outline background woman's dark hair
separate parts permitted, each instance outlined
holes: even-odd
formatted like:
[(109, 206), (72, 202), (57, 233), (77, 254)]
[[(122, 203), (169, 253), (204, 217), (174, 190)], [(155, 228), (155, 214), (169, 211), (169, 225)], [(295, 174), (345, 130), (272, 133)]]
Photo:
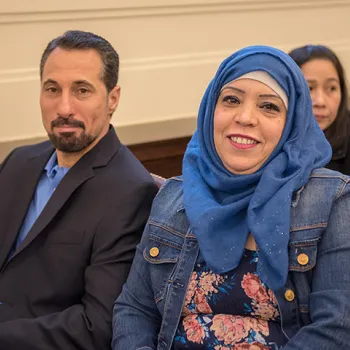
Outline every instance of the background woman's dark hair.
[(343, 153), (348, 141), (349, 133), (349, 107), (348, 109), (349, 98), (345, 75), (343, 67), (339, 59), (333, 51), (326, 46), (318, 45), (308, 45), (294, 49), (289, 54), (296, 63), (300, 67), (307, 62), (314, 59), (325, 59), (332, 62), (338, 74), (341, 91), (341, 101), (335, 121), (325, 131), (325, 136), (332, 146), (334, 158), (342, 155), (338, 153)]

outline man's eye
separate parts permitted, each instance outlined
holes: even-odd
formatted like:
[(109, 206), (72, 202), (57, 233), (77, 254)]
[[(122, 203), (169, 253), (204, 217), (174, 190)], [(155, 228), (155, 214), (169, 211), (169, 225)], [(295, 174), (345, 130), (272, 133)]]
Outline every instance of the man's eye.
[(88, 89), (84, 88), (79, 88), (78, 91), (80, 94), (86, 94), (90, 91)]
[(226, 96), (223, 98), (223, 102), (226, 102), (230, 104), (238, 104), (240, 103), (239, 99), (234, 96)]
[(261, 105), (261, 108), (266, 109), (270, 111), (273, 111), (280, 112), (280, 108), (276, 105), (272, 103), (265, 103)]
[(45, 89), (47, 90), (45, 91), (47, 91), (51, 93), (56, 93), (57, 92), (57, 88), (53, 87), (49, 87)]

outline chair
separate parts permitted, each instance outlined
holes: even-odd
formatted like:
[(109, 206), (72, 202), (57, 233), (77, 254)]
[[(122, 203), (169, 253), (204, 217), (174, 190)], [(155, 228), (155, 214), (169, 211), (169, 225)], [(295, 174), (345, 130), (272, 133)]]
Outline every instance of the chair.
[(155, 174), (151, 173), (151, 175), (158, 187), (159, 188), (164, 184), (166, 180), (165, 178)]

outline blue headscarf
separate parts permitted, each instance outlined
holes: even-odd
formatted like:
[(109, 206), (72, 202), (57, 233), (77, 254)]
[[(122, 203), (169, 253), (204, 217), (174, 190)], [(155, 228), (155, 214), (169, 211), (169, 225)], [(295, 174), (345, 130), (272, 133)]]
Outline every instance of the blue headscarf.
[[(184, 207), (191, 227), (198, 240), (201, 253), (209, 268), (216, 273), (224, 273), (237, 267), (241, 259), (249, 231), (253, 236), (258, 246), (259, 254), (257, 272), (261, 280), (275, 291), (284, 286), (288, 273), (288, 250), (291, 202), (293, 193), (307, 183), (312, 171), (327, 164), (331, 157), (331, 148), (313, 115), (309, 88), (298, 66), (288, 55), (278, 49), (262, 46), (252, 46), (238, 51), (223, 61), (205, 93), (200, 105), (196, 131), (186, 149), (183, 164)], [(286, 123), (280, 141), (262, 167), (252, 175), (234, 175), (225, 168), (214, 147), (213, 120), (214, 112), (221, 88), (229, 82), (249, 72), (264, 71), (277, 81), (288, 97), (288, 107)]]

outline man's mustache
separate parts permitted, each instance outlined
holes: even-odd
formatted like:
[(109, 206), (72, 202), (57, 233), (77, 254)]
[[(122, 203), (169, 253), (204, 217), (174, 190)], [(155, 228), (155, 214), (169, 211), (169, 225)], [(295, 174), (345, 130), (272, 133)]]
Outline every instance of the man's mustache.
[(61, 116), (59, 116), (59, 117), (52, 121), (51, 124), (51, 128), (64, 126), (77, 127), (81, 127), (84, 131), (85, 129), (85, 124), (81, 121), (70, 118), (64, 118)]

